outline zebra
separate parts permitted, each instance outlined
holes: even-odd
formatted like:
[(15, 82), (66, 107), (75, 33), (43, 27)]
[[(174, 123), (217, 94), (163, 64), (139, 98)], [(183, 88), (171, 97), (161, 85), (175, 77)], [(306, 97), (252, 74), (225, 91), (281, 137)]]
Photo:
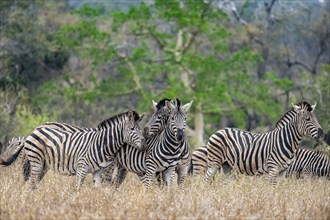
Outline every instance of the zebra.
[(307, 175), (307, 176), (311, 177), (312, 176), (323, 176), (330, 180), (330, 155), (329, 151), (325, 152), (313, 150), (306, 149), (302, 148), (298, 148), (296, 152), (296, 157), (285, 172), (285, 177), (290, 177), (295, 176), (296, 178), (300, 178)]
[(294, 158), (296, 150), (303, 136), (307, 136), (319, 139), (323, 137), (324, 133), (313, 112), (317, 104), (313, 106), (306, 102), (302, 102), (293, 106), (277, 123), (276, 128), (272, 131), (262, 134), (258, 134), (233, 128), (224, 128), (211, 135), (207, 144), (208, 158), (208, 168), (204, 178), (207, 182), (212, 178), (226, 160), (230, 166), (241, 173), (245, 173), (249, 175), (257, 175), (267, 173), (271, 184), (275, 186), (276, 182), (275, 178), (281, 172), (287, 169)]
[[(168, 119), (170, 113), (170, 109), (166, 107), (165, 102), (170, 102), (170, 99), (164, 98), (157, 103), (152, 99), (152, 106), (154, 112), (148, 122), (145, 126), (143, 132), (143, 136), (147, 139), (155, 135), (159, 134), (163, 130)], [(116, 156), (116, 158), (112, 166), (107, 169), (104, 173), (102, 180), (105, 183), (114, 183), (116, 186), (118, 188), (124, 180), (126, 176), (128, 171), (124, 167), (119, 164), (118, 157), (122, 151), (121, 155), (126, 155), (128, 150), (129, 151), (136, 149), (125, 144), (119, 151)], [(135, 164), (137, 167), (133, 170), (140, 170), (135, 173), (143, 172), (144, 168), (140, 164), (144, 165), (144, 158), (140, 159), (137, 159), (137, 162), (127, 164)], [(114, 172), (116, 168), (118, 169), (116, 179), (113, 178)], [(140, 156), (144, 157), (146, 155), (143, 153), (139, 153)]]
[[(23, 172), (24, 180), (25, 182), (29, 180), (30, 174), (30, 161), (28, 160), (27, 159), (24, 151), (21, 151), (21, 149), (23, 146), (26, 138), (24, 137), (13, 137), (9, 142), (7, 147), (6, 154), (11, 155), (15, 155), (16, 151), (20, 151), (19, 156), (18, 154), (18, 158), (21, 158), (23, 161)], [(63, 130), (66, 131), (74, 132), (79, 131), (79, 132), (88, 131), (92, 131), (93, 129), (94, 128), (81, 127), (61, 122), (47, 122), (43, 124), (38, 127), (45, 127)], [(44, 174), (43, 172), (42, 177)]]
[[(124, 143), (128, 143), (140, 150), (144, 149), (144, 139), (140, 133), (140, 128), (138, 123), (144, 118), (134, 111), (128, 111), (109, 118), (100, 123), (97, 128), (94, 128), (89, 131), (67, 131), (48, 127), (43, 125), (35, 128), (31, 135), (27, 137), (24, 143), (24, 151), (30, 163), (31, 175), (31, 183), (33, 190), (39, 181), (40, 182), (47, 170), (51, 169), (55, 172), (68, 175), (77, 175), (76, 189), (80, 188), (87, 174), (92, 172), (94, 180), (98, 180), (101, 173), (113, 162), (115, 154)], [(16, 158), (12, 157), (8, 159), (0, 161), (0, 166), (9, 166)]]
[(171, 110), (166, 120), (160, 121), (157, 122), (162, 126), (158, 126), (158, 134), (151, 136), (149, 132), (156, 122), (151, 119), (146, 125), (144, 131), (145, 137), (147, 137), (146, 142), (147, 148), (145, 152), (138, 151), (128, 145), (126, 145), (119, 150), (116, 157), (118, 161), (119, 171), (116, 182), (119, 186), (123, 181), (128, 171), (130, 171), (137, 174), (147, 189), (149, 188), (155, 176), (160, 173), (163, 175), (168, 187), (170, 187), (173, 183), (174, 172), (177, 172), (178, 176), (178, 184), (181, 186), (185, 179), (191, 155), (189, 144), (185, 133), (186, 119), (185, 112), (187, 112), (193, 103), (191, 102), (181, 106), (181, 101), (177, 98), (174, 102), (166, 100), (162, 108)]

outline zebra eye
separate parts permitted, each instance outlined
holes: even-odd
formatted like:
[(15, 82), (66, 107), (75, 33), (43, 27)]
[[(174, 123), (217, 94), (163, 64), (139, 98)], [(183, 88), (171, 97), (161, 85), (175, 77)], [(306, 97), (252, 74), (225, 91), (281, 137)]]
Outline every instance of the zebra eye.
[(306, 121), (311, 121), (311, 117), (309, 116), (307, 116), (306, 119)]

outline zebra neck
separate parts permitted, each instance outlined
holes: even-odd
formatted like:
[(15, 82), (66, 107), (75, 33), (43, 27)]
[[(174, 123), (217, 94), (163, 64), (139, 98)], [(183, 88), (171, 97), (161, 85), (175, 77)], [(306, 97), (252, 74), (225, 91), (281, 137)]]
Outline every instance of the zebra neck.
[(103, 129), (99, 138), (100, 143), (104, 143), (102, 144), (101, 145), (102, 148), (101, 148), (106, 156), (113, 156), (118, 151), (120, 147), (124, 145), (123, 131), (123, 127), (122, 124), (118, 124), (115, 126), (113, 126)]
[(277, 141), (274, 146), (273, 150), (281, 154), (282, 155), (282, 159), (281, 160), (287, 161), (292, 159), (296, 153), (298, 147), (301, 141), (302, 137), (298, 131), (296, 124), (297, 123), (288, 123), (282, 127), (276, 132), (273, 134), (277, 133), (278, 137), (277, 136)]
[(172, 130), (173, 129), (167, 128), (169, 129), (166, 129), (164, 133), (164, 137), (163, 141), (165, 142), (165, 146), (172, 149), (172, 151), (177, 150), (182, 146), (182, 141), (180, 142), (178, 142), (174, 133)]

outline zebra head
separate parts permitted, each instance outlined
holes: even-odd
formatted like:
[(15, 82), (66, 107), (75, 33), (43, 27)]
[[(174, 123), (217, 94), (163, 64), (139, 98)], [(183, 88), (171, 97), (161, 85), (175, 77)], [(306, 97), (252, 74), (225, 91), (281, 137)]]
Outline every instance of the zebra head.
[(126, 126), (124, 126), (124, 142), (132, 146), (137, 148), (138, 150), (142, 150), (144, 149), (145, 141), (140, 131), (140, 128), (139, 123), (142, 119), (144, 116), (144, 114), (140, 115), (134, 111), (130, 111), (127, 113), (128, 117), (128, 118)]
[(192, 104), (192, 101), (182, 106), (181, 107), (181, 103), (179, 99), (175, 99), (177, 100), (165, 103), (169, 106), (170, 111), (170, 115), (168, 120), (168, 124), (170, 127), (170, 131), (174, 133), (176, 140), (176, 141), (181, 142), (184, 140), (185, 136), (186, 118), (185, 113), (188, 111)]
[(165, 103), (171, 101), (168, 99), (163, 99), (158, 103), (157, 103), (153, 100), (152, 99), (154, 113), (152, 115), (150, 119), (146, 125), (145, 126), (143, 131), (143, 135), (145, 138), (149, 138), (154, 135), (158, 134), (162, 131), (164, 130), (167, 121), (170, 113), (170, 110)]
[(297, 114), (297, 125), (298, 131), (301, 135), (314, 138), (314, 139), (319, 140), (324, 138), (324, 133), (316, 117), (313, 112), (315, 110), (316, 104), (316, 102), (313, 106), (306, 102), (302, 102), (296, 105), (293, 105), (293, 109)]

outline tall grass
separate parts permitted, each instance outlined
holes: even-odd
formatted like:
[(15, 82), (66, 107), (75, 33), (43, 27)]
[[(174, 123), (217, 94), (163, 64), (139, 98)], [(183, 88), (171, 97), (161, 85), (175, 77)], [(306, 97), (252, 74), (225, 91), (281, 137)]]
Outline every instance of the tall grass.
[(266, 219), (330, 219), (330, 185), (328, 180), (319, 178), (310, 180), (300, 180), (280, 178), (277, 187), (271, 187), (265, 177), (252, 177), (241, 175), (236, 179), (232, 179), (222, 176), (218, 176), (212, 185), (207, 184), (200, 178), (189, 178), (185, 183), (185, 188), (182, 190), (176, 187), (170, 190), (154, 187), (146, 191), (135, 175), (129, 173), (124, 184), (116, 191), (110, 186), (105, 186), (98, 188), (93, 188), (91, 175), (86, 180), (78, 193), (72, 194), (72, 190), (75, 183), (75, 177), (65, 176), (48, 172), (37, 190), (30, 190), (29, 184), (24, 184), (20, 168), (21, 164), (18, 163), (11, 167), (0, 169), (0, 219)]

